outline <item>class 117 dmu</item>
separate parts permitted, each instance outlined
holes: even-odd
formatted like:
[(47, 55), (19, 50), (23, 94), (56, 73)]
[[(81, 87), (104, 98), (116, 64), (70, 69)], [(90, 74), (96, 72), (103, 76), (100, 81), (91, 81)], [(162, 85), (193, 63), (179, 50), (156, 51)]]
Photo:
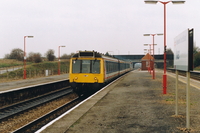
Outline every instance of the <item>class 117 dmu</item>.
[(70, 60), (70, 68), (69, 75), (71, 87), (73, 88), (74, 92), (83, 93), (89, 91), (91, 91), (97, 89), (107, 83), (120, 76), (121, 75), (126, 73), (132, 70), (132, 63), (128, 62), (104, 55), (94, 51), (79, 51), (78, 53), (74, 54)]

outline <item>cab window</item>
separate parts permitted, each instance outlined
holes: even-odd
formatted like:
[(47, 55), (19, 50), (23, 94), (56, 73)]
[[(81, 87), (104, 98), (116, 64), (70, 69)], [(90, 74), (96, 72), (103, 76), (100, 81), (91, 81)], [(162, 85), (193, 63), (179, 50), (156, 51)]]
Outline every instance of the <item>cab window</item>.
[(100, 60), (73, 60), (72, 63), (72, 73), (100, 73)]

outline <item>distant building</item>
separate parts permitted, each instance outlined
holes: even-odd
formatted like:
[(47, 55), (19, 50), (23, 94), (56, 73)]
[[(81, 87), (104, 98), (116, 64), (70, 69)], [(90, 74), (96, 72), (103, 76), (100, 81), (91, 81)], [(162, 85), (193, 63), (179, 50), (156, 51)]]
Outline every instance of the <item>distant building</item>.
[(153, 63), (153, 59), (154, 59), (148, 52), (141, 60), (142, 65), (141, 70), (153, 70), (154, 64)]

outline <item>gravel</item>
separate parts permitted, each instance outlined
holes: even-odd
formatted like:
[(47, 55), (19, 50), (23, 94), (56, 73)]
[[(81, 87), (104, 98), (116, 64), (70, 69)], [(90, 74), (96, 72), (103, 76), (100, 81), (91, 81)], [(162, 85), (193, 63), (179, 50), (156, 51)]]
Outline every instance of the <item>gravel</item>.
[(176, 133), (189, 132), (200, 133), (200, 105), (200, 97), (199, 99), (200, 92), (198, 89), (191, 87), (191, 129), (186, 129), (186, 86), (183, 82), (179, 82), (179, 115), (175, 117), (175, 78), (168, 76), (168, 83), (167, 94), (163, 95), (162, 92), (162, 72), (156, 72), (156, 78), (157, 79), (153, 80), (151, 75), (147, 72), (138, 71), (134, 71), (130, 73), (120, 81), (118, 83), (109, 93), (87, 112), (68, 129), (65, 133), (132, 133)]
[(61, 106), (70, 101), (76, 97), (78, 96), (75, 94), (71, 94), (69, 95), (68, 95), (53, 101), (45, 104), (33, 109), (29, 110), (29, 111), (14, 117), (2, 122), (0, 122), (0, 133), (9, 133), (32, 121), (36, 119)]

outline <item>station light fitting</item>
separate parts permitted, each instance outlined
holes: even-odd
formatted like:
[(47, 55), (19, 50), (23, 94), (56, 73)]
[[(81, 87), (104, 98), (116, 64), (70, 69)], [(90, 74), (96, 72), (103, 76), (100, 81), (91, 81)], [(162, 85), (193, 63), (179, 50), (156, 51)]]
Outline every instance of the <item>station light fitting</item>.
[[(157, 2), (161, 2), (162, 4), (162, 1), (160, 1), (154, 0), (156, 1), (152, 0), (145, 0), (144, 2), (147, 4), (157, 4)], [(184, 4), (186, 2), (184, 1), (179, 1), (175, 0), (177, 1), (171, 0), (173, 1), (169, 1), (167, 2), (172, 2), (174, 4)]]
[(186, 2), (184, 1), (170, 1), (174, 4), (184, 4)]
[(143, 34), (143, 36), (150, 36), (150, 34)]
[[(144, 46), (147, 46), (152, 45), (152, 44), (144, 44)], [(155, 45), (156, 45), (158, 44), (153, 44)]]
[(147, 0), (143, 1), (147, 4), (157, 4), (158, 1)]
[[(153, 34), (143, 34), (143, 36), (148, 36), (153, 35)], [(159, 36), (160, 36), (164, 34), (162, 33), (157, 33), (159, 34), (154, 34)]]
[(156, 34), (159, 36), (164, 35), (163, 33), (158, 33), (160, 34)]
[(35, 37), (33, 36), (27, 36), (25, 37), (31, 38)]

